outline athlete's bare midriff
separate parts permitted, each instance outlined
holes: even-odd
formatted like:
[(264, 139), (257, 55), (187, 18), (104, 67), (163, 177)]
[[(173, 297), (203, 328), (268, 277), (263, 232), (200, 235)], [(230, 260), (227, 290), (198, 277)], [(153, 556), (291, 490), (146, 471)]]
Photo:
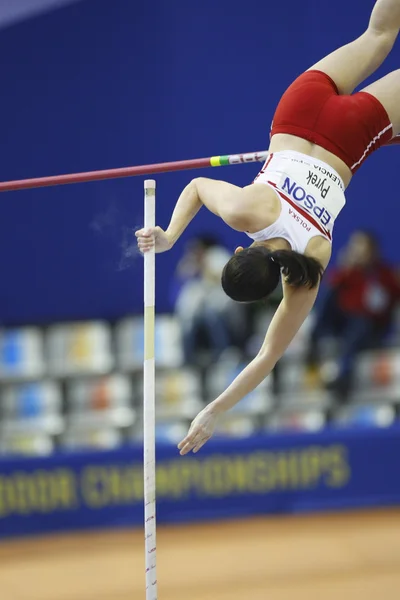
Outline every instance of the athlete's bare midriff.
[(346, 188), (349, 184), (352, 178), (352, 173), (348, 166), (339, 158), (330, 152), (319, 146), (296, 136), (287, 134), (277, 134), (272, 137), (269, 149), (269, 152), (290, 151), (294, 151), (305, 154), (311, 157), (324, 162), (334, 169), (341, 177)]

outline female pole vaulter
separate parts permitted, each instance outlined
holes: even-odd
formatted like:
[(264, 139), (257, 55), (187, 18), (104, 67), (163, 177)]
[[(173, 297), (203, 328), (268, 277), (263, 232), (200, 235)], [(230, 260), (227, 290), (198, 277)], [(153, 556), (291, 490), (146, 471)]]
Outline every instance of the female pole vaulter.
[(200, 178), (193, 179), (179, 197), (167, 229), (139, 230), (136, 234), (139, 248), (143, 253), (154, 247), (156, 252), (164, 252), (171, 248), (203, 205), (233, 229), (247, 234), (254, 242), (247, 248), (239, 247), (224, 268), (222, 275), (222, 287), (230, 297), (239, 302), (258, 301), (268, 296), (283, 278), (283, 299), (273, 318), (260, 351), (221, 395), (200, 412), (194, 420), (187, 435), (178, 446), (182, 455), (192, 451), (197, 452), (212, 435), (219, 414), (231, 408), (261, 383), (284, 353), (314, 305), (322, 275), (331, 257), (332, 233), (335, 220), (345, 204), (345, 190), (355, 173), (371, 153), (400, 135), (400, 70), (395, 71), (354, 94), (354, 90), (380, 66), (392, 48), (400, 29), (400, 0), (376, 0), (367, 29), (360, 37), (324, 58), (297, 78), (282, 96), (274, 116), (268, 157), (261, 171), (251, 185), (241, 188), (222, 181)]

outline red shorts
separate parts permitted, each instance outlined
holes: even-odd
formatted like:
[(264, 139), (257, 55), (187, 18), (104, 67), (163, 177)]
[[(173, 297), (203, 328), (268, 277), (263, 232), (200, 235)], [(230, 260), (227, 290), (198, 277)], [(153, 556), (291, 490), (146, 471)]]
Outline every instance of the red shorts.
[(382, 104), (371, 94), (364, 92), (358, 92), (352, 95), (340, 95), (334, 81), (322, 71), (312, 70), (304, 73), (295, 80), (283, 95), (275, 113), (270, 136), (281, 133), (294, 135), (321, 146), (341, 159), (354, 173), (371, 153), (389, 141), (393, 136), (392, 125)]

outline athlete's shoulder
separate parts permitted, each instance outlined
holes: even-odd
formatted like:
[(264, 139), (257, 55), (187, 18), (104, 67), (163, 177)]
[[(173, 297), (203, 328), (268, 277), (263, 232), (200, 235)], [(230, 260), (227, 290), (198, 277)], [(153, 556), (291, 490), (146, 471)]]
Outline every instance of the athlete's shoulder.
[(332, 246), (331, 242), (321, 236), (314, 236), (310, 241), (304, 254), (318, 260), (325, 270), (329, 264), (332, 254)]

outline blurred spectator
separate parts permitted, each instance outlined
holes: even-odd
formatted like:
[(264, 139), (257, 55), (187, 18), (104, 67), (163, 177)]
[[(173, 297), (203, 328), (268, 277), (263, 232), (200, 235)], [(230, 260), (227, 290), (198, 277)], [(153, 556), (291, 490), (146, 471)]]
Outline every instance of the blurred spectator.
[(238, 348), (242, 351), (251, 333), (249, 322), (249, 307), (234, 302), (226, 296), (221, 287), (220, 281), (222, 269), (230, 256), (229, 252), (210, 237), (206, 236), (196, 238), (189, 243), (177, 268), (172, 290), (175, 297), (175, 313), (181, 325), (185, 358), (187, 364), (206, 366), (218, 359), (224, 352), (233, 346)]
[(205, 256), (208, 249), (219, 246), (218, 240), (213, 236), (205, 234), (189, 240), (186, 244), (182, 257), (177, 266), (171, 286), (170, 293), (172, 304), (175, 305), (182, 288), (186, 283), (201, 278), (201, 275)]
[(353, 366), (357, 353), (367, 348), (376, 348), (381, 346), (392, 324), (394, 309), (400, 297), (400, 286), (396, 272), (382, 258), (378, 242), (370, 232), (359, 230), (352, 235), (340, 258), (338, 267), (330, 272), (328, 279), (329, 290), (320, 307), (311, 336), (307, 359), (309, 376), (316, 373), (321, 341), (327, 337), (337, 337), (340, 343), (340, 353), (337, 363), (337, 371), (326, 382), (326, 386), (345, 401), (351, 386)]

